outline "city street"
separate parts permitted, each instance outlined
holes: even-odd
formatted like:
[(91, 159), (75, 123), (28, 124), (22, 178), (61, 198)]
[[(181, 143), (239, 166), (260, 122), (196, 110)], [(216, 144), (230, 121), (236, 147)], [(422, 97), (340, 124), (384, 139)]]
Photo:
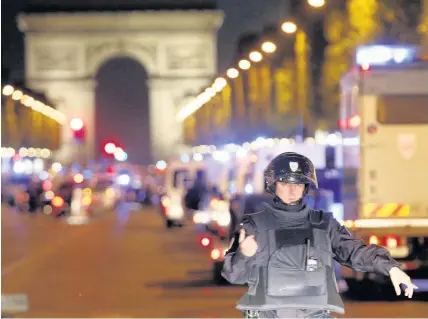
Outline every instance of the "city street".
[[(167, 230), (162, 219), (154, 209), (142, 209), (130, 204), (114, 212), (107, 212), (85, 225), (67, 225), (64, 219), (55, 219), (48, 215), (39, 214), (34, 216), (18, 213), (2, 204), (2, 295), (15, 294), (28, 295), (29, 312), (10, 314), (16, 317), (198, 317), (243, 317), (235, 308), (235, 303), (245, 291), (245, 287), (227, 286), (216, 286), (211, 283), (211, 266), (207, 250), (199, 245), (196, 235), (192, 227)], [(428, 313), (428, 303), (415, 300), (400, 302), (346, 302), (346, 317), (426, 317)]]

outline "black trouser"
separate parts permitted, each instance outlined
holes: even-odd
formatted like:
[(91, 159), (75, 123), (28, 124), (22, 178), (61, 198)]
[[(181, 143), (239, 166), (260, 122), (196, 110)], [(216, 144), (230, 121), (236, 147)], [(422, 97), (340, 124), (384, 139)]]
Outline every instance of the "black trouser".
[(245, 311), (245, 318), (251, 319), (268, 318), (334, 318), (329, 311), (324, 310), (308, 309), (295, 309), (290, 308), (290, 309), (271, 310), (261, 311)]

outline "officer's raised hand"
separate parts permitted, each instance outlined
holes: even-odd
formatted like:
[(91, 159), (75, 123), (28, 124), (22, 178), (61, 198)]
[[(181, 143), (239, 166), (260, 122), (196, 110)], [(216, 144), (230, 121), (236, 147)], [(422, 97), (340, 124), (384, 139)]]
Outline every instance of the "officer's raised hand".
[(246, 233), (244, 229), (240, 229), (239, 240), (239, 244), (240, 250), (242, 254), (248, 257), (254, 256), (257, 250), (258, 246), (254, 236), (255, 235), (251, 235), (246, 237)]
[(405, 294), (408, 298), (412, 298), (413, 293), (414, 289), (418, 289), (418, 287), (412, 283), (410, 278), (407, 274), (397, 267), (392, 267), (389, 273), (391, 280), (396, 292), (397, 296), (401, 294), (400, 284), (404, 284), (406, 286), (405, 290)]

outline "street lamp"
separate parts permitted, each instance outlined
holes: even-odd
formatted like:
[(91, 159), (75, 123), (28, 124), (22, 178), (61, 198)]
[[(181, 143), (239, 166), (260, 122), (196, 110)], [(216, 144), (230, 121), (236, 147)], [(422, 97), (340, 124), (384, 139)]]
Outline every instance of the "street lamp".
[(252, 51), (249, 55), (250, 60), (254, 62), (259, 62), (261, 61), (263, 57), (261, 53), (257, 51)]
[(276, 51), (277, 47), (274, 43), (270, 41), (267, 41), (263, 43), (261, 47), (264, 52), (267, 53), (272, 53)]
[(282, 31), (288, 34), (292, 34), (296, 32), (297, 30), (297, 26), (294, 22), (288, 21), (287, 21), (283, 23), (281, 27)]
[(232, 79), (237, 78), (239, 75), (239, 71), (237, 69), (233, 68), (229, 68), (227, 71), (227, 76)]
[(243, 70), (247, 70), (251, 67), (251, 63), (247, 60), (245, 59), (241, 59), (243, 60), (240, 60), (238, 64), (239, 68), (241, 68)]
[(323, 7), (325, 4), (325, 0), (307, 0), (308, 4), (312, 7), (319, 8)]

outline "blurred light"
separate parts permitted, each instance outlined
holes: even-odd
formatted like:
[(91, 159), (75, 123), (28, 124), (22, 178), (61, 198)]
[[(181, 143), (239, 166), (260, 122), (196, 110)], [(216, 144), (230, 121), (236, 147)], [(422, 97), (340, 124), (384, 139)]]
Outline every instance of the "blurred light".
[(55, 196), (52, 200), (52, 202), (51, 202), (54, 207), (62, 207), (64, 205), (64, 201), (63, 198), (59, 197), (60, 196)]
[(220, 250), (218, 249), (213, 249), (211, 252), (211, 258), (214, 260), (218, 260), (220, 258), (221, 254)]
[(126, 161), (128, 157), (127, 153), (125, 152), (120, 148), (116, 148), (115, 152), (114, 153), (115, 159), (119, 161)]
[(398, 239), (395, 237), (391, 236), (387, 236), (386, 239), (386, 246), (389, 248), (396, 248), (398, 245)]
[(52, 200), (55, 196), (53, 191), (46, 191), (45, 194), (45, 199), (48, 200)]
[(207, 87), (205, 91), (204, 91), (208, 96), (213, 97), (216, 95), (216, 92), (213, 88), (209, 87), (208, 88)]
[(19, 100), (21, 99), (23, 95), (22, 91), (18, 90), (15, 90), (12, 95), (12, 99), (15, 100)]
[(229, 68), (227, 71), (227, 75), (228, 77), (234, 79), (232, 78), (237, 78), (239, 75), (239, 71), (237, 69), (233, 68)]
[(20, 148), (19, 151), (19, 156), (24, 157), (26, 157), (28, 154), (28, 150), (25, 148)]
[(37, 158), (33, 160), (33, 165), (34, 173), (39, 173), (43, 171), (44, 167), (44, 161), (42, 159), (38, 158)]
[(288, 22), (284, 22), (281, 26), (281, 28), (285, 33), (290, 34), (295, 33), (297, 30), (297, 26), (294, 22), (286, 21)]
[(91, 188), (87, 188), (89, 187), (83, 189), (83, 195), (86, 196), (90, 196), (92, 195), (92, 191)]
[(20, 174), (24, 172), (24, 165), (22, 161), (18, 161), (13, 164), (13, 171), (18, 174)]
[(181, 161), (184, 163), (188, 163), (190, 159), (189, 155), (187, 154), (182, 154), (180, 157)]
[(92, 202), (92, 197), (87, 195), (85, 195), (84, 197), (83, 195), (82, 201), (82, 205), (87, 206), (89, 206)]
[(39, 177), (41, 180), (45, 180), (49, 178), (49, 173), (45, 171), (41, 171), (43, 172), (40, 172)]
[(50, 205), (45, 205), (43, 208), (43, 212), (46, 214), (51, 214), (53, 209), (52, 208)]
[(110, 142), (106, 143), (104, 147), (104, 151), (108, 154), (113, 154), (116, 148), (116, 145), (114, 143)]
[(49, 158), (51, 154), (50, 150), (45, 148), (41, 150), (41, 156), (44, 158)]
[(193, 155), (193, 160), (196, 161), (202, 161), (203, 159), (203, 155), (199, 153), (197, 153)]
[(369, 71), (370, 69), (370, 65), (368, 63), (364, 63), (361, 65), (361, 69), (364, 71)]
[(120, 185), (129, 185), (131, 179), (129, 175), (127, 174), (122, 174), (117, 177), (117, 183)]
[(14, 88), (10, 85), (6, 85), (5, 87), (4, 85), (3, 91), (2, 91), (4, 95), (8, 96), (12, 94), (13, 94), (14, 90)]
[(73, 179), (76, 184), (79, 184), (83, 182), (84, 178), (85, 177), (81, 174), (79, 173), (75, 175), (74, 175)]
[(323, 7), (325, 4), (325, 0), (309, 0), (307, 1), (310, 6), (317, 8)]
[(91, 178), (93, 174), (93, 172), (89, 169), (85, 169), (83, 172), (84, 179), (88, 180), (91, 179)]
[(210, 242), (210, 239), (206, 237), (205, 237), (201, 239), (201, 245), (205, 247), (209, 246)]
[(166, 161), (162, 160), (158, 161), (156, 164), (156, 168), (159, 170), (165, 170), (167, 166), (167, 165)]
[(62, 169), (62, 165), (58, 162), (54, 162), (52, 165), (52, 170), (57, 173), (61, 171)]
[(272, 53), (276, 51), (277, 47), (274, 43), (270, 41), (267, 41), (263, 43), (261, 47), (264, 52), (268, 53)]
[(416, 58), (416, 48), (410, 46), (406, 47), (375, 45), (370, 45), (366, 46), (361, 46), (357, 48), (356, 57), (356, 63), (361, 66), (366, 65), (377, 65), (398, 64), (408, 62), (410, 62)]
[(42, 184), (42, 188), (44, 191), (48, 191), (52, 189), (52, 185), (53, 186), (51, 181), (49, 180), (45, 180)]
[(250, 60), (254, 62), (259, 62), (261, 61), (263, 57), (261, 53), (257, 51), (252, 51), (249, 55)]
[(246, 156), (247, 155), (247, 151), (245, 149), (241, 148), (236, 152), (236, 156), (242, 158)]
[(225, 162), (229, 160), (229, 154), (225, 151), (215, 151), (213, 154), (213, 158), (218, 161)]
[(33, 148), (29, 148), (28, 151), (28, 156), (30, 157), (34, 157), (36, 154), (36, 150)]
[(222, 77), (218, 77), (214, 82), (213, 85), (213, 89), (217, 92), (223, 91), (221, 90), (227, 85), (227, 81), (223, 78)]
[(245, 187), (245, 193), (250, 194), (252, 194), (254, 191), (254, 187), (250, 184), (246, 184)]
[(352, 116), (349, 120), (349, 125), (351, 128), (355, 128), (359, 127), (359, 126), (361, 123), (361, 119), (359, 115), (356, 115)]
[(370, 236), (369, 240), (369, 244), (377, 245), (379, 244), (379, 240), (377, 236), (373, 235), (371, 236)]
[(31, 160), (29, 159), (24, 159), (23, 161), (24, 169), (24, 173), (28, 174), (32, 174), (33, 172), (33, 164)]
[(73, 118), (70, 122), (70, 126), (73, 131), (78, 131), (82, 129), (84, 125), (83, 120), (80, 118)]
[(344, 226), (347, 228), (353, 228), (354, 226), (354, 221), (352, 220), (345, 220), (344, 222)]
[(240, 60), (238, 64), (239, 68), (241, 68), (243, 70), (247, 70), (251, 67), (251, 63), (247, 60), (245, 59), (241, 59), (243, 60)]

